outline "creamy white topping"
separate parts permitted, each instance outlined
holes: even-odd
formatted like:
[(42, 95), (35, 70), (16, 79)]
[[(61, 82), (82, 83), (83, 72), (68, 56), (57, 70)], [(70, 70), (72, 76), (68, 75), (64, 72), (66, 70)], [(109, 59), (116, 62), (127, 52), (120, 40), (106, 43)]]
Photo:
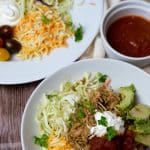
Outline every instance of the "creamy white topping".
[[(124, 132), (124, 122), (121, 117), (119, 117), (109, 111), (105, 111), (104, 113), (96, 112), (95, 117), (96, 122), (96, 126), (92, 127), (91, 126), (90, 133), (92, 137), (95, 136), (99, 137), (104, 136), (107, 132), (107, 127), (109, 127), (113, 126), (114, 128), (118, 133), (119, 134)], [(102, 125), (98, 123), (98, 120), (102, 120), (101, 119), (102, 116), (106, 118), (107, 122), (107, 126)]]
[(4, 25), (8, 25), (12, 26), (16, 25), (19, 21), (21, 16), (20, 13), (19, 9), (15, 2), (12, 0), (0, 0), (0, 26)]
[(63, 99), (68, 101), (68, 103), (69, 101), (72, 106), (73, 104), (74, 106), (75, 102), (79, 101), (80, 97), (74, 94), (69, 94), (71, 95), (67, 95), (63, 97)]

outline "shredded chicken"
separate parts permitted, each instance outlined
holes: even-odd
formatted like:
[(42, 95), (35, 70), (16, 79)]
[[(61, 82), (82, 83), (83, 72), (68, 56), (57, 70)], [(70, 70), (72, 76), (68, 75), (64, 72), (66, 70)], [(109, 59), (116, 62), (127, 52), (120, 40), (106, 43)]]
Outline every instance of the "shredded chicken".
[[(69, 141), (73, 147), (77, 150), (88, 150), (89, 148), (89, 141), (90, 131), (90, 127), (95, 125), (96, 123), (94, 117), (94, 115), (88, 108), (84, 107), (83, 110), (86, 115), (81, 119), (76, 118), (77, 113), (74, 113), (71, 115), (73, 119), (73, 123), (69, 131), (68, 137)], [(99, 110), (102, 111), (106, 110), (115, 111), (115, 106), (119, 103), (120, 99), (119, 95), (112, 90), (111, 88), (108, 88), (108, 84), (110, 84), (109, 83), (105, 84), (96, 90), (89, 94), (91, 105), (93, 105), (95, 110)], [(78, 109), (80, 105), (84, 104), (84, 102), (80, 102), (82, 103), (76, 108)]]
[(116, 111), (117, 111), (116, 105), (120, 102), (120, 98), (119, 94), (114, 92), (112, 89), (105, 86), (102, 86), (95, 91), (90, 94), (90, 98), (93, 103), (94, 104), (97, 109), (98, 107), (101, 111), (105, 111), (107, 110), (117, 113)]

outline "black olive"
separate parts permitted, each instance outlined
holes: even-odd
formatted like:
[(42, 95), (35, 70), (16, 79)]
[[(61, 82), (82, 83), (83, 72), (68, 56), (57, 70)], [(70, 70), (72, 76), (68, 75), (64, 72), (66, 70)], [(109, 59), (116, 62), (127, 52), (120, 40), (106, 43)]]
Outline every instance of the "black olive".
[(0, 40), (0, 48), (3, 47), (3, 41), (1, 37)]
[(4, 45), (4, 47), (8, 50), (9, 50), (10, 53), (16, 53), (20, 51), (21, 47), (22, 47), (20, 43), (14, 39), (6, 39)]
[(5, 26), (1, 26), (0, 29), (0, 37), (5, 38), (11, 38), (13, 35), (13, 31), (12, 27), (11, 27), (7, 25), (3, 25)]

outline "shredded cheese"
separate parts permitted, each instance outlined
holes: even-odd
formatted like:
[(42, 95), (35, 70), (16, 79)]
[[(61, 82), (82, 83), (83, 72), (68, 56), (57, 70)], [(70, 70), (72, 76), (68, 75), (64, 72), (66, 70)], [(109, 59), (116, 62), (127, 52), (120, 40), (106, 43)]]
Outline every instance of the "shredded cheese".
[[(51, 7), (51, 8), (38, 2), (36, 2), (33, 6), (32, 10), (28, 12), (27, 13), (20, 21), (18, 25), (14, 27), (14, 37), (22, 44), (22, 48), (18, 55), (19, 58), (24, 59), (31, 59), (35, 57), (40, 57), (44, 55), (48, 55), (54, 48), (66, 47), (67, 45), (67, 38), (71, 36), (71, 33), (68, 32), (65, 24), (61, 17), (61, 16), (57, 10)], [(42, 16), (44, 15), (49, 21), (47, 24), (42, 21)]]
[(55, 135), (50, 135), (48, 141), (48, 150), (73, 150), (73, 149), (68, 142), (66, 138), (62, 136), (60, 138), (53, 136)]

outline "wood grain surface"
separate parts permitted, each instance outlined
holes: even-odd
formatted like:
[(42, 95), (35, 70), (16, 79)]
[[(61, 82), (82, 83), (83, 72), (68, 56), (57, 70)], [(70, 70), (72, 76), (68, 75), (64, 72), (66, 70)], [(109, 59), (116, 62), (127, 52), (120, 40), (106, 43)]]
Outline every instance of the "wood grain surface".
[(12, 86), (0, 86), (0, 150), (21, 150), (20, 135), (20, 133), (21, 119), (24, 108), (27, 101), (32, 92), (40, 82), (39, 81), (34, 83), (24, 85)]

